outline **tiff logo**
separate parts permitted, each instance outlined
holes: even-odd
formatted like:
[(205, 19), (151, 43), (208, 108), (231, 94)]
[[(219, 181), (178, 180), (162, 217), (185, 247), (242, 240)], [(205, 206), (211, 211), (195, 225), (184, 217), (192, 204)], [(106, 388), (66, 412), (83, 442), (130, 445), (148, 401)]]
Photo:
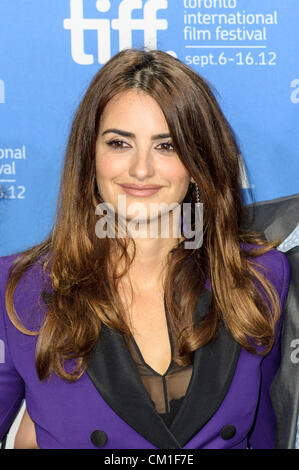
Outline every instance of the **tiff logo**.
[[(98, 63), (103, 64), (111, 58), (111, 29), (118, 31), (119, 41), (119, 50), (132, 47), (132, 32), (135, 30), (144, 30), (144, 46), (153, 49), (157, 49), (157, 30), (167, 30), (168, 24), (167, 19), (157, 19), (157, 11), (163, 9), (167, 9), (168, 5), (168, 0), (147, 0), (143, 7), (143, 0), (122, 0), (119, 5), (118, 12), (118, 18), (111, 20), (107, 18), (84, 18), (83, 5), (83, 0), (70, 0), (70, 18), (64, 19), (63, 25), (65, 30), (70, 30), (71, 34), (71, 54), (74, 61), (81, 65), (89, 65), (94, 63), (94, 55), (85, 53), (84, 42), (84, 32), (90, 30), (97, 31)], [(112, 3), (108, 0), (96, 0), (96, 9), (101, 13), (105, 13), (109, 11)], [(132, 18), (132, 12), (137, 9), (143, 9), (143, 18), (136, 19)]]
[(2, 80), (0, 80), (0, 103), (5, 103), (5, 88), (4, 81)]

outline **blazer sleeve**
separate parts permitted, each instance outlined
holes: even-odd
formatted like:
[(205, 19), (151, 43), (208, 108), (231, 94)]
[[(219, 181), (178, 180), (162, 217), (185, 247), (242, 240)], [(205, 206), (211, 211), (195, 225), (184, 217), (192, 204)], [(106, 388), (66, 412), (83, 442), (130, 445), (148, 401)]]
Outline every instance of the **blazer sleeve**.
[(6, 279), (5, 273), (7, 270), (2, 258), (0, 258), (0, 442), (8, 431), (16, 416), (25, 397), (25, 386), (22, 378), (16, 369), (11, 355), (8, 338), (6, 324), (7, 312), (6, 312), (4, 296), (5, 295)]
[(290, 267), (289, 262), (285, 254), (277, 251), (277, 255), (281, 262), (278, 264), (276, 274), (280, 273), (280, 282), (276, 280), (275, 285), (279, 295), (281, 304), (281, 315), (276, 327), (274, 344), (271, 350), (261, 361), (260, 374), (260, 389), (258, 405), (253, 425), (249, 435), (249, 444), (254, 449), (266, 449), (275, 447), (275, 437), (276, 419), (270, 396), (270, 387), (280, 365), (281, 355), (281, 334), (284, 312), (290, 279)]

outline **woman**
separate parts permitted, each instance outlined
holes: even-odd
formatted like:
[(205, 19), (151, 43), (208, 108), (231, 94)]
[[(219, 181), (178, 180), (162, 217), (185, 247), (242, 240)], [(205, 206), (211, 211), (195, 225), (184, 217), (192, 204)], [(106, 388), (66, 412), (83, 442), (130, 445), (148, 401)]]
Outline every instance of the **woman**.
[[(187, 448), (274, 448), (275, 420), (269, 396), (269, 387), (279, 365), (279, 342), (283, 309), (289, 282), (289, 266), (285, 255), (274, 248), (281, 242), (268, 243), (258, 234), (246, 229), (238, 160), (240, 152), (234, 135), (205, 80), (181, 62), (164, 52), (129, 49), (120, 52), (102, 67), (91, 83), (75, 117), (67, 148), (54, 227), (45, 241), (23, 253), (1, 258), (1, 288), (2, 296), (1, 335), (7, 347), (6, 359), (0, 374), (0, 439), (7, 431), (24, 397), (27, 409), (16, 443), (16, 447), (57, 448)], [(196, 211), (203, 204), (202, 244), (196, 247), (185, 244), (200, 231)], [(140, 236), (133, 235), (132, 216), (140, 206), (144, 210), (139, 217)], [(192, 205), (192, 223), (184, 218), (184, 204)], [(158, 236), (149, 236), (152, 222), (158, 223)], [(150, 204), (163, 208), (151, 216)], [(106, 225), (97, 225), (110, 212)], [(180, 217), (171, 212), (171, 207), (179, 208)], [(22, 442), (23, 430), (29, 439)]]

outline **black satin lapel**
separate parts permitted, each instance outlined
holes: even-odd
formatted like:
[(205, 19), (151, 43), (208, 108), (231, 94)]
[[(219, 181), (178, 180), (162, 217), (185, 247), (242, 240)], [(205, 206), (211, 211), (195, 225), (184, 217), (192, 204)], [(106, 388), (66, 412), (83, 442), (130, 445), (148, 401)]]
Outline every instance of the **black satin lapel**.
[[(194, 355), (193, 372), (186, 396), (170, 428), (171, 432), (175, 435), (182, 447), (198, 432), (203, 428), (203, 427), (215, 413), (224, 399), (229, 389), (239, 357), (241, 347), (234, 339), (229, 331), (225, 326), (223, 322), (220, 322), (217, 336), (213, 341), (195, 351)], [(195, 314), (198, 319), (203, 316), (208, 312), (211, 299), (211, 293), (206, 290), (199, 299), (196, 309)]]
[(194, 313), (193, 317), (195, 321), (195, 322), (203, 319), (208, 313), (211, 305), (212, 299), (212, 294), (210, 290), (206, 287), (204, 287), (203, 291), (199, 297), (196, 304)]
[(144, 387), (135, 364), (126, 346), (123, 336), (119, 333), (103, 325), (98, 341), (92, 352), (90, 364), (87, 369), (87, 373), (96, 388), (107, 403), (118, 415), (122, 419), (129, 425), (150, 442), (159, 448), (164, 449), (181, 449), (180, 445), (155, 410), (154, 406), (147, 392)]
[[(181, 449), (205, 425), (217, 410), (226, 396), (232, 380), (239, 357), (241, 348), (224, 324), (220, 322), (217, 336), (213, 341), (195, 351), (194, 355), (193, 372), (186, 395), (176, 416), (169, 429), (155, 411), (155, 407), (143, 385), (136, 366), (126, 346), (122, 335), (103, 325), (100, 336), (92, 352), (91, 359), (87, 372), (94, 385), (108, 405), (128, 424), (155, 446), (162, 449)], [(194, 320), (200, 320), (208, 313), (212, 299), (212, 295), (209, 288), (205, 287), (197, 302), (194, 314)], [(47, 306), (51, 301), (51, 293), (43, 292), (42, 297)]]

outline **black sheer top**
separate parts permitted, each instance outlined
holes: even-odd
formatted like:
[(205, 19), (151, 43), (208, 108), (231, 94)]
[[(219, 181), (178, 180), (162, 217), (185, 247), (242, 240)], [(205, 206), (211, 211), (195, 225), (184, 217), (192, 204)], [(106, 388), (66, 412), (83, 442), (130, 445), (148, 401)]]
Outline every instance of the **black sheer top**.
[(193, 364), (184, 367), (180, 366), (173, 361), (174, 357), (177, 353), (177, 339), (169, 324), (167, 316), (167, 310), (165, 306), (168, 331), (171, 348), (171, 360), (168, 368), (163, 376), (150, 367), (144, 360), (140, 350), (132, 334), (129, 346), (129, 350), (138, 370), (144, 386), (150, 397), (157, 412), (169, 428), (184, 399), (189, 385), (192, 374)]

